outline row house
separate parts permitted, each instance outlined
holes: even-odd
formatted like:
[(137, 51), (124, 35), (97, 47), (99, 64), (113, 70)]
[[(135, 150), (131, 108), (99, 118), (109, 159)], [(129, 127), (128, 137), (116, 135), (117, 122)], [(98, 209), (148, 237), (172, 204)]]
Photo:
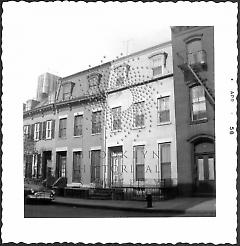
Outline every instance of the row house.
[[(38, 85), (40, 92), (38, 101), (30, 100), (24, 107), (24, 176), (45, 179), (51, 175), (56, 179), (65, 178), (67, 187), (102, 187), (106, 188), (129, 187), (166, 187), (171, 186), (178, 187), (179, 194), (185, 195), (202, 194), (215, 194), (215, 174), (214, 81), (213, 27), (171, 27), (172, 33), (172, 41), (160, 44), (80, 72), (57, 80), (49, 87), (40, 79)], [(51, 78), (55, 76), (44, 76)]]
[(60, 79), (55, 92), (55, 98), (54, 103), (50, 103), (48, 99), (42, 101), (30, 110), (24, 112), (24, 117), (25, 177), (30, 177), (43, 179), (51, 175), (55, 177), (55, 179), (66, 178), (68, 186), (72, 186), (87, 185), (91, 184), (100, 185), (102, 172), (99, 167), (104, 165), (103, 160), (100, 156), (100, 151), (104, 149), (104, 123), (105, 96), (104, 91), (108, 82), (109, 66), (109, 62), (101, 65)]
[(177, 167), (175, 123), (174, 90), (172, 54), (171, 42), (166, 42), (119, 59), (111, 63), (111, 71), (108, 88), (107, 107), (106, 142), (106, 152), (108, 159), (108, 169), (105, 176), (110, 187), (121, 186), (153, 186), (169, 184), (177, 184)]

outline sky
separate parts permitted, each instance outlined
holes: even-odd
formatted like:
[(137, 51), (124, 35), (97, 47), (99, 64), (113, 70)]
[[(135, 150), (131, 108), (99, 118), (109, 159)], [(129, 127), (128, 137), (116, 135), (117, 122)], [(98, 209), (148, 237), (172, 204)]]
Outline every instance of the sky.
[(100, 64), (101, 60), (108, 61), (113, 59), (122, 54), (126, 55), (128, 49), (128, 54), (170, 40), (170, 26), (164, 23), (164, 15), (160, 13), (162, 7), (158, 4), (130, 4), (126, 5), (119, 3), (97, 3), (45, 3), (34, 3), (8, 4), (4, 12), (4, 33), (8, 42), (4, 44), (7, 46), (8, 58), (11, 59), (11, 69), (17, 78), (17, 83), (21, 83), (24, 87), (21, 96), (23, 102), (36, 96), (37, 83), (37, 79), (40, 74), (47, 72), (55, 74), (62, 77), (87, 69), (89, 65), (94, 66)]

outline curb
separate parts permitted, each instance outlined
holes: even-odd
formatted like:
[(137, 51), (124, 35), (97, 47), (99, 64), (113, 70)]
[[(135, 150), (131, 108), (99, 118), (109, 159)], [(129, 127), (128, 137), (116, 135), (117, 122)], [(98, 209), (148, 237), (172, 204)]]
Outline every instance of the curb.
[[(178, 209), (166, 209), (148, 208), (142, 208), (124, 207), (117, 206), (103, 205), (88, 204), (72, 203), (56, 201), (51, 201), (56, 205), (58, 205), (76, 207), (94, 208), (105, 209), (118, 210), (129, 211), (142, 212), (155, 213), (157, 212), (169, 214), (185, 214), (186, 212), (186, 210)], [(205, 213), (206, 215), (206, 212)]]

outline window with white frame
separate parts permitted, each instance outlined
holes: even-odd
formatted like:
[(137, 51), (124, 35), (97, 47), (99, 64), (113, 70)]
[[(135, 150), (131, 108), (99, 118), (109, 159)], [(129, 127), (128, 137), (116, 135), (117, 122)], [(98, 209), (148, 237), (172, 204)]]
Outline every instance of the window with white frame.
[(191, 96), (192, 114), (192, 120), (195, 121), (205, 119), (207, 119), (207, 115), (206, 104), (205, 92), (203, 86), (195, 86), (190, 89)]
[(113, 131), (118, 130), (122, 129), (121, 128), (121, 107), (115, 107), (117, 108), (112, 108), (112, 129)]
[(136, 181), (144, 181), (145, 177), (144, 171), (145, 165), (145, 155), (144, 151), (145, 147), (144, 145), (140, 145), (138, 146), (134, 146), (133, 149), (135, 165), (135, 177)]
[(169, 122), (170, 122), (170, 96), (165, 96), (167, 97), (162, 97), (157, 99), (158, 113), (158, 124)]
[(159, 149), (160, 156), (161, 174), (161, 179), (164, 180), (170, 180), (171, 178), (171, 144), (169, 143), (162, 143), (158, 145)]
[(29, 125), (26, 125), (23, 127), (24, 135), (27, 139), (29, 136), (29, 132), (30, 134), (29, 130), (29, 128), (30, 130)]
[(48, 120), (50, 121), (46, 121), (46, 139), (51, 139), (52, 137), (52, 120)]
[(34, 140), (36, 141), (40, 139), (40, 123), (35, 123), (34, 126)]
[(74, 118), (74, 136), (81, 136), (82, 134), (82, 129), (83, 119), (83, 115), (75, 115)]
[(153, 76), (156, 77), (154, 76), (159, 76), (163, 74), (164, 64), (164, 56), (162, 54), (158, 54), (160, 55), (157, 55), (151, 58), (152, 62), (152, 66)]
[(133, 127), (143, 127), (145, 125), (144, 108), (144, 102), (145, 101), (141, 102), (134, 103), (133, 108)]

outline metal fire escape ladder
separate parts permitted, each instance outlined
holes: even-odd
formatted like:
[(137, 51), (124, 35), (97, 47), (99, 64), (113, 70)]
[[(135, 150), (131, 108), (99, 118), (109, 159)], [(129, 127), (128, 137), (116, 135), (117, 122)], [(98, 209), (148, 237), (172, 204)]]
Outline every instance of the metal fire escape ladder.
[(215, 105), (215, 101), (214, 97), (211, 92), (210, 90), (200, 78), (200, 76), (195, 72), (191, 66), (192, 65), (187, 64), (188, 69), (189, 69), (196, 79), (201, 86), (203, 86), (204, 89), (207, 95), (210, 100), (210, 102), (214, 107)]

